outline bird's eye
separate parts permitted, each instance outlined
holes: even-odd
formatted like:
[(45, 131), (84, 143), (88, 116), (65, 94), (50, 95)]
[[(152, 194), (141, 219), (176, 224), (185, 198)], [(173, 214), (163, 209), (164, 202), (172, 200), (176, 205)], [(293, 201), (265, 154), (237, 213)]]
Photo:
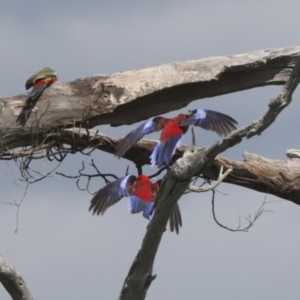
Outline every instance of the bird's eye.
[(196, 108), (195, 110), (189, 110), (189, 114), (192, 115), (196, 113), (197, 112)]
[(162, 118), (160, 117), (154, 117), (153, 120), (154, 123), (160, 120)]

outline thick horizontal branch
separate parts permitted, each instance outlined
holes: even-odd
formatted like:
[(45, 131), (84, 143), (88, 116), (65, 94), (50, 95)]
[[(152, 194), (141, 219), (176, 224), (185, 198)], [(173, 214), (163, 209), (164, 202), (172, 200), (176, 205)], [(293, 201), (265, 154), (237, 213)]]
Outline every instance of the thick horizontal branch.
[[(223, 180), (225, 182), (244, 187), (257, 191), (274, 195), (283, 199), (291, 201), (300, 205), (300, 184), (298, 180), (300, 177), (300, 159), (296, 154), (296, 149), (287, 154), (291, 159), (286, 161), (265, 158), (256, 154), (245, 152), (244, 155), (245, 160), (238, 162), (231, 161), (219, 155), (201, 172), (206, 179), (217, 180), (221, 165), (225, 171), (232, 168), (232, 172)], [(116, 146), (119, 140), (108, 136), (95, 130), (88, 130), (77, 128), (65, 129), (58, 132), (54, 132), (48, 136), (46, 140), (40, 139), (41, 144), (23, 151), (17, 152), (7, 152), (2, 155), (5, 157), (10, 157), (14, 158), (23, 157), (34, 155), (40, 158), (45, 157), (41, 153), (42, 149), (54, 147), (57, 143), (69, 145), (70, 147), (75, 146), (71, 152), (74, 153), (80, 149), (90, 149), (94, 148), (103, 151), (114, 154)], [(125, 158), (138, 165), (143, 165), (150, 164), (150, 156), (156, 144), (155, 140), (142, 140), (136, 144), (125, 154)], [(181, 158), (189, 146), (183, 145), (177, 149), (172, 159), (172, 163)], [(198, 148), (197, 151), (205, 150)]]
[[(260, 192), (271, 194), (280, 198), (291, 201), (300, 205), (300, 184), (298, 179), (300, 178), (300, 157), (295, 156), (296, 150), (291, 152), (288, 152), (289, 160), (278, 160), (265, 158), (256, 154), (245, 152), (243, 155), (246, 160), (238, 162), (231, 161), (221, 156), (217, 156), (202, 172), (205, 178), (215, 180), (218, 178), (220, 167), (223, 166), (225, 170), (232, 169), (232, 172), (222, 181), (244, 187)], [(136, 144), (125, 154), (125, 158), (138, 165), (143, 165), (150, 164), (150, 156), (157, 142), (152, 140), (142, 140)], [(115, 150), (118, 140), (92, 130), (90, 130), (90, 136), (93, 137), (90, 142), (90, 147), (95, 147), (100, 150), (113, 154)], [(173, 162), (182, 157), (184, 153), (190, 146), (183, 145), (177, 149), (172, 159)], [(71, 134), (72, 131), (76, 133), (76, 142), (85, 137), (86, 133), (79, 129), (71, 129), (67, 131)], [(82, 141), (81, 145), (85, 144)], [(196, 150), (201, 151), (201, 149)]]
[(100, 75), (76, 80), (72, 82), (54, 84), (44, 92), (43, 96), (40, 98), (24, 128), (16, 124), (16, 120), (22, 109), (23, 103), (26, 96), (24, 94), (0, 99), (0, 150), (6, 150), (29, 144), (31, 136), (41, 132), (49, 133), (59, 127), (67, 126), (72, 127), (75, 122), (82, 122), (91, 128), (97, 125), (110, 124), (114, 126), (133, 123), (150, 117), (183, 107), (194, 100), (262, 86), (282, 84), (286, 82), (295, 64), (295, 59), (300, 53), (300, 46), (275, 49), (261, 50), (239, 55), (214, 57), (192, 61), (172, 63), (139, 70), (123, 72), (110, 75)]

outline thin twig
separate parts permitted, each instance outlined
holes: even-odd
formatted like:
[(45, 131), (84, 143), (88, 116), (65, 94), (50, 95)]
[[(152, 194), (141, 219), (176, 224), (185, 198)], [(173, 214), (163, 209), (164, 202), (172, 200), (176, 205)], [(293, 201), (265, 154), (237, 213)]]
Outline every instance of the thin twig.
[(248, 232), (250, 228), (254, 225), (255, 222), (263, 213), (268, 212), (273, 212), (269, 210), (266, 210), (263, 208), (266, 203), (266, 197), (264, 200), (262, 204), (258, 209), (253, 218), (250, 215), (244, 218), (248, 221), (249, 225), (243, 228), (239, 228), (241, 227), (240, 220), (240, 216), (239, 219), (239, 224), (237, 228), (235, 229), (230, 228), (222, 224), (217, 220), (215, 212), (215, 192), (216, 191), (212, 190), (212, 211), (214, 220), (218, 226), (219, 226), (227, 230), (234, 232)]

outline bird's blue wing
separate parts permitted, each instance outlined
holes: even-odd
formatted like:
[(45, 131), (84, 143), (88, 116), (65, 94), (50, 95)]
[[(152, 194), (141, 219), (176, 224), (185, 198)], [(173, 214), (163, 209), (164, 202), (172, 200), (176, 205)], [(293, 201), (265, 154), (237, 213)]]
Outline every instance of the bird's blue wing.
[(161, 142), (159, 141), (153, 151), (150, 157), (152, 166), (154, 166), (156, 163), (159, 168), (163, 166), (164, 165), (169, 165), (173, 155), (175, 152), (176, 148), (180, 146), (182, 139), (183, 135), (181, 134), (168, 138), (169, 139), (165, 142)]
[(152, 212), (153, 202), (151, 203), (145, 201), (133, 195), (128, 200), (128, 210), (133, 214), (141, 212), (143, 212), (143, 216), (149, 220), (152, 218)]
[(152, 133), (152, 132), (161, 130), (160, 124), (159, 121), (163, 118), (161, 117), (155, 117), (150, 119), (146, 122), (137, 127), (136, 129), (128, 134), (121, 140), (120, 141), (116, 147), (115, 156), (119, 157), (119, 158), (123, 156), (128, 150), (133, 145), (141, 139), (144, 135)]
[(99, 214), (103, 215), (107, 209), (109, 207), (113, 205), (118, 202), (121, 198), (132, 195), (130, 187), (131, 187), (133, 183), (137, 178), (132, 175), (127, 175), (126, 177), (122, 177), (113, 182), (110, 183), (106, 186), (98, 191), (94, 196), (91, 201), (89, 210), (94, 214), (100, 215)]
[(227, 136), (231, 131), (236, 130), (237, 121), (231, 117), (225, 114), (218, 112), (210, 110), (204, 109), (198, 109), (192, 111), (189, 115), (186, 121), (180, 124), (182, 126), (186, 126), (193, 125), (202, 127), (203, 129), (210, 130), (215, 132), (221, 136)]

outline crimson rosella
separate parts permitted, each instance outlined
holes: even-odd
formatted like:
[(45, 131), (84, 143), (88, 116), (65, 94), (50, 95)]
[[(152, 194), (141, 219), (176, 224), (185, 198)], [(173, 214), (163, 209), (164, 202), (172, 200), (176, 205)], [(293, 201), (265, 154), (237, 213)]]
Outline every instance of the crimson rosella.
[[(108, 208), (118, 202), (121, 198), (131, 196), (128, 200), (128, 208), (131, 213), (136, 213), (143, 212), (143, 216), (149, 220), (150, 220), (155, 212), (153, 209), (154, 202), (160, 187), (160, 181), (153, 183), (146, 175), (140, 175), (137, 177), (133, 175), (127, 175), (116, 180), (110, 183), (106, 186), (98, 191), (94, 197), (92, 198), (89, 210), (98, 215), (103, 215)], [(170, 230), (173, 231), (179, 232), (179, 228), (182, 224), (180, 209), (177, 203), (169, 218), (170, 226)]]
[(150, 157), (151, 159), (152, 166), (156, 164), (160, 167), (164, 165), (169, 165), (172, 157), (176, 149), (180, 144), (183, 136), (187, 131), (190, 125), (200, 126), (204, 129), (213, 131), (222, 136), (227, 136), (232, 131), (236, 129), (237, 122), (231, 117), (222, 113), (205, 109), (191, 110), (189, 114), (181, 114), (171, 119), (162, 117), (160, 116), (151, 118), (146, 122), (142, 124), (136, 129), (125, 136), (117, 145), (115, 155), (118, 157), (123, 157), (130, 147), (141, 139), (145, 135), (153, 132), (162, 130), (160, 138)]

